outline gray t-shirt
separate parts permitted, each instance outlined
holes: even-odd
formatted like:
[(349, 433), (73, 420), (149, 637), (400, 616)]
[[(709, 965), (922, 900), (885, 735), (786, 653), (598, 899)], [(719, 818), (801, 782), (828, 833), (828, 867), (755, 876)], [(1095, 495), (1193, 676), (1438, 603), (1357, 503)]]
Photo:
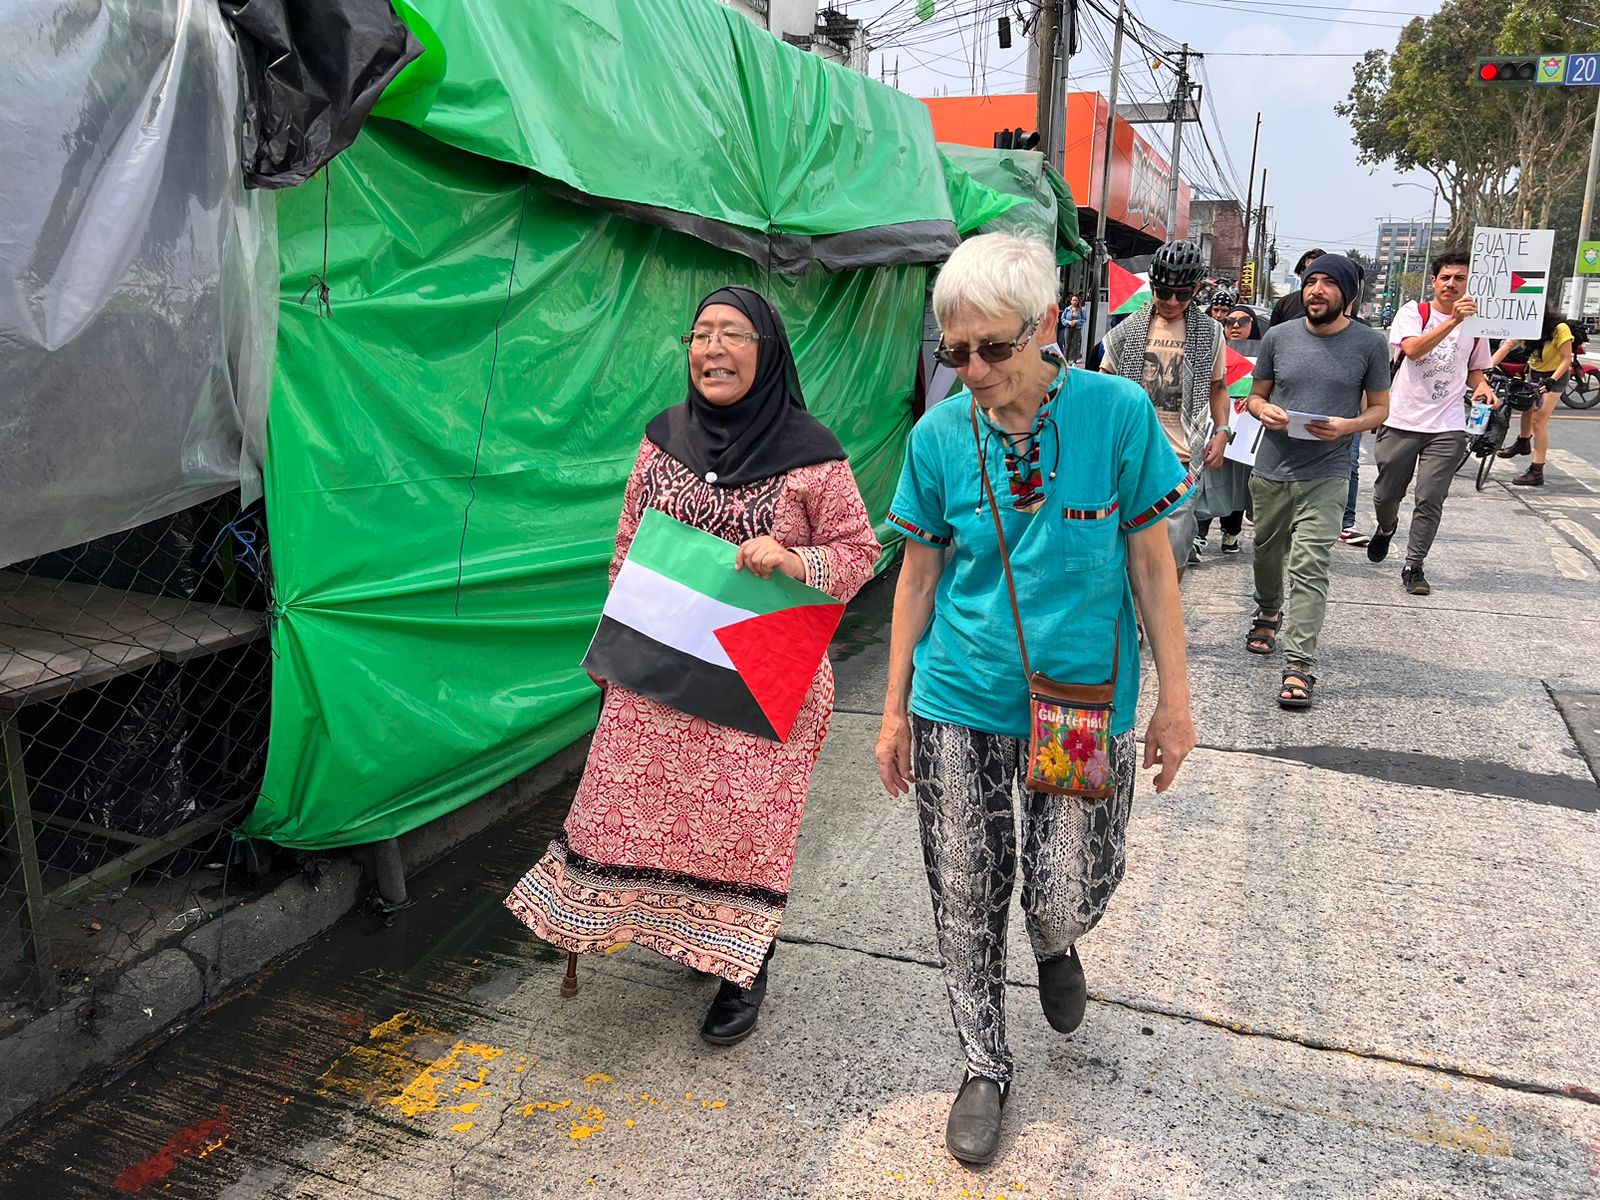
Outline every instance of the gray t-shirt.
[[(1262, 341), (1254, 369), (1254, 379), (1274, 382), (1269, 402), (1289, 411), (1347, 418), (1360, 416), (1364, 392), (1387, 392), (1390, 384), (1389, 350), (1383, 334), (1354, 320), (1336, 335), (1312, 334), (1304, 318), (1271, 327)], [(1254, 473), (1268, 480), (1292, 482), (1350, 475), (1351, 466), (1351, 436), (1328, 441), (1291, 438), (1286, 431), (1265, 430), (1257, 452)]]

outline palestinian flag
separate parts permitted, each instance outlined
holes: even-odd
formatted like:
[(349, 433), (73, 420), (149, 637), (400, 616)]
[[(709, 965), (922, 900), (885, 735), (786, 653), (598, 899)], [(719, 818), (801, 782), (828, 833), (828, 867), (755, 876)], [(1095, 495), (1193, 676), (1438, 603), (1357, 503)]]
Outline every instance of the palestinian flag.
[[(1237, 400), (1241, 400), (1249, 395), (1253, 382), (1254, 362), (1259, 350), (1260, 341), (1224, 341), (1225, 367), (1225, 380), (1229, 395)], [(1240, 411), (1236, 404), (1235, 411)]]
[(844, 606), (826, 594), (779, 574), (764, 581), (746, 570), (734, 571), (737, 546), (648, 509), (605, 604), (598, 628), (582, 664), (590, 673), (696, 717), (778, 741), (786, 739), (844, 612)]
[(1150, 255), (1134, 258), (1108, 262), (1108, 298), (1111, 314), (1122, 315), (1136, 311), (1152, 301), (1149, 279)]
[(1530, 271), (1511, 271), (1511, 294), (1543, 294), (1545, 285), (1546, 272)]

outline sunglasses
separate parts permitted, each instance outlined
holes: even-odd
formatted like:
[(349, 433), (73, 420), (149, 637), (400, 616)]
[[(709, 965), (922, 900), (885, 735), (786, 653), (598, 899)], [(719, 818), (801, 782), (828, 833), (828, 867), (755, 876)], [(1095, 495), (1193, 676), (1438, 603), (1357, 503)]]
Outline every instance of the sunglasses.
[(1160, 300), (1169, 300), (1176, 299), (1184, 301), (1190, 301), (1195, 294), (1195, 288), (1191, 287), (1185, 288), (1177, 288), (1157, 286), (1153, 286), (1152, 291), (1155, 297)]
[(949, 348), (942, 343), (935, 349), (934, 356), (939, 363), (956, 368), (967, 367), (974, 352), (986, 363), (994, 364), (1006, 361), (1025, 346), (1038, 323), (1036, 318), (1024, 323), (1016, 339), (982, 344), (974, 350), (965, 348)]
[(1251, 322), (1251, 318), (1247, 317), (1226, 317), (1222, 323), (1228, 327), (1243, 327), (1248, 326)]

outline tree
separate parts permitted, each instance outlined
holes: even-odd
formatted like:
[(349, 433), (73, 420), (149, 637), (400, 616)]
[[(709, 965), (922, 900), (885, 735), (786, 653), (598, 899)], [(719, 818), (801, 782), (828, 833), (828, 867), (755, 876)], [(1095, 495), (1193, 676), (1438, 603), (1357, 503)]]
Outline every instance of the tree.
[(1449, 243), (1465, 246), (1475, 224), (1549, 228), (1555, 215), (1554, 207), (1584, 170), (1593, 95), (1590, 89), (1528, 86), (1477, 87), (1468, 82), (1474, 59), (1498, 54), (1549, 53), (1600, 50), (1600, 28), (1594, 27), (1592, 0), (1448, 0), (1433, 16), (1409, 22), (1392, 54), (1371, 50), (1355, 68), (1354, 87), (1335, 111), (1351, 121), (1361, 162), (1424, 170), (1438, 182), (1451, 214)]

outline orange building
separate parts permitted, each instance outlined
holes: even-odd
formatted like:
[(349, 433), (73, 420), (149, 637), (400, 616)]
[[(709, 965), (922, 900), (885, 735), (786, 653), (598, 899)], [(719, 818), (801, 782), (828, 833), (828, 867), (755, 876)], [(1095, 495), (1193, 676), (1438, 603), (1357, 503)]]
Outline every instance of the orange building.
[[(1171, 175), (1168, 159), (1134, 126), (1118, 117), (1114, 126), (1114, 146), (1109, 197), (1101, 197), (1107, 109), (1107, 99), (1094, 92), (1073, 92), (1067, 96), (1064, 157), (1055, 164), (1067, 182), (1080, 212), (1080, 226), (1085, 237), (1092, 238), (1095, 216), (1105, 202), (1108, 244), (1113, 258), (1148, 253), (1167, 240), (1187, 235), (1191, 189), (1179, 180), (1176, 231), (1165, 229)], [(1030, 94), (926, 98), (937, 141), (992, 148), (997, 131), (1019, 128), (1030, 131), (1036, 128), (1036, 95)]]

